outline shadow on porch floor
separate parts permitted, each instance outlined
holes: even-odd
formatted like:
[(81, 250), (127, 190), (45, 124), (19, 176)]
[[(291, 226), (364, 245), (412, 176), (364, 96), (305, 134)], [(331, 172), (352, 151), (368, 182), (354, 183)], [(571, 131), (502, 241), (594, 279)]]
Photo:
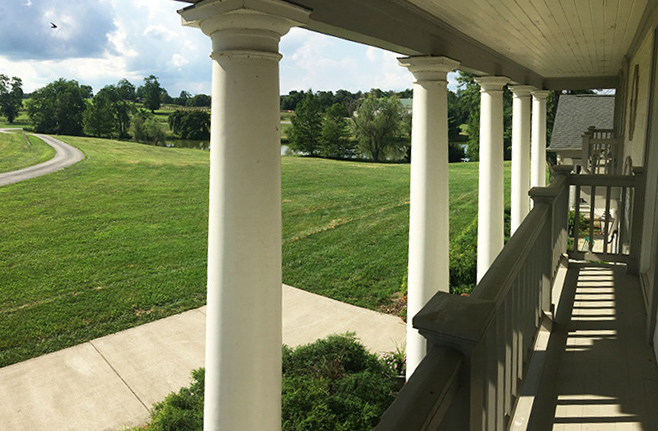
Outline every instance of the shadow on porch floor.
[(626, 274), (626, 266), (572, 262), (569, 266), (548, 345), (545, 351), (536, 351), (535, 355), (545, 355), (545, 368), (527, 429), (535, 431), (559, 430), (658, 430), (658, 371), (653, 350), (645, 341), (646, 315), (638, 277)]

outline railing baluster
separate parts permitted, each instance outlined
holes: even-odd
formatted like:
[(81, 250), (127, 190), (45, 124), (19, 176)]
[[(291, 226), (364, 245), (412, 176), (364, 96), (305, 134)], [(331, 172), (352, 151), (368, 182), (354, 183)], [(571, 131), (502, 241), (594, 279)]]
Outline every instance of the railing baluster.
[(514, 286), (512, 286), (511, 293), (505, 300), (505, 314), (504, 335), (503, 340), (505, 353), (504, 378), (505, 386), (503, 391), (505, 399), (504, 412), (505, 412), (504, 421), (504, 426), (507, 427), (508, 418), (510, 417), (513, 407), (513, 398), (514, 394), (512, 386), (512, 379), (514, 375), (513, 367), (512, 330), (512, 315), (514, 291)]
[(574, 239), (573, 250), (575, 251), (579, 251), (578, 245), (579, 241), (580, 233), (580, 213), (581, 189), (580, 185), (575, 185), (575, 194), (576, 198), (575, 211), (574, 223), (573, 232)]
[(519, 357), (518, 344), (518, 332), (515, 323), (517, 323), (519, 318), (519, 303), (521, 292), (521, 287), (522, 285), (517, 278), (513, 286), (513, 290), (511, 300), (512, 305), (509, 325), (511, 333), (511, 366), (510, 373), (511, 391), (514, 395), (516, 400), (519, 392), (517, 386), (520, 375), (518, 371), (518, 361)]
[(610, 212), (611, 196), (611, 187), (606, 185), (606, 193), (605, 204), (606, 202), (604, 217), (605, 223), (604, 230), (603, 253), (606, 254), (608, 253), (608, 247), (609, 225)]
[(490, 325), (490, 329), (485, 336), (487, 349), (486, 356), (486, 361), (487, 365), (485, 379), (486, 377), (487, 384), (485, 397), (486, 401), (486, 430), (495, 430), (496, 422), (496, 386), (498, 370), (497, 366), (496, 341), (494, 334), (496, 329), (496, 322), (494, 318), (494, 322)]
[(619, 218), (620, 222), (618, 226), (618, 255), (621, 256), (623, 255), (624, 241), (624, 232), (626, 229), (625, 211), (626, 207), (628, 192), (628, 187), (621, 187), (621, 201), (619, 205)]
[(590, 209), (589, 232), (589, 252), (593, 252), (594, 238), (594, 218), (596, 187), (597, 186), (592, 185), (590, 195)]
[(496, 385), (496, 424), (495, 429), (503, 431), (505, 420), (505, 407), (506, 403), (505, 384), (505, 357), (506, 353), (505, 338), (505, 307), (503, 303), (496, 314), (495, 336), (494, 336), (496, 347)]

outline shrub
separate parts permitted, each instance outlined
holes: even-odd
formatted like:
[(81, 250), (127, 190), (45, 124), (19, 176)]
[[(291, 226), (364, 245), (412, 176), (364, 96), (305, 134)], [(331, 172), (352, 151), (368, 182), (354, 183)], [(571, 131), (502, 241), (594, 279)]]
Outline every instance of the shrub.
[(450, 292), (455, 294), (470, 293), (475, 286), (476, 282), (477, 268), (477, 217), (460, 235), (451, 242), (450, 247), (450, 258), (449, 262), (450, 280)]
[(330, 336), (311, 344), (292, 349), (284, 346), (283, 353), (283, 430), (287, 431), (318, 430), (342, 430), (346, 431), (371, 430), (378, 422), (380, 417), (396, 396), (396, 391), (393, 372), (380, 360), (357, 342), (353, 334)]
[(134, 116), (131, 129), (135, 141), (154, 145), (163, 144), (165, 143), (165, 134), (158, 122), (153, 116), (153, 115), (143, 110), (139, 110)]
[(398, 376), (405, 376), (406, 372), (406, 350), (404, 346), (396, 346), (396, 350), (392, 352), (387, 352), (382, 355), (382, 361)]
[[(283, 345), (282, 420), (282, 429), (289, 431), (348, 431), (371, 430), (395, 397), (397, 392), (393, 373), (385, 363), (369, 352), (358, 342), (353, 334), (331, 336), (295, 349)], [(150, 425), (133, 430), (164, 431), (201, 431), (203, 427), (203, 409), (204, 369), (198, 369), (192, 372), (192, 386), (170, 394), (152, 409)]]
[[(575, 217), (575, 211), (571, 210), (569, 211), (568, 230), (568, 237), (574, 237)], [(582, 212), (579, 215), (579, 227), (578, 229), (580, 233), (585, 232), (589, 228), (589, 224), (587, 219)]]
[(174, 133), (183, 139), (198, 140), (206, 140), (210, 139), (210, 115), (208, 112), (198, 111), (189, 111), (177, 110), (170, 114), (168, 118), (168, 122), (170, 127)]

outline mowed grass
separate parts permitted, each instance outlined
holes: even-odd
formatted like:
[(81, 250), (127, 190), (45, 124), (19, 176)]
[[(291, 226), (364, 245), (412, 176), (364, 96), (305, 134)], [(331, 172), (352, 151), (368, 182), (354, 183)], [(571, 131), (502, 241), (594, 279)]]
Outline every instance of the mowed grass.
[[(376, 310), (388, 310), (395, 307), (393, 303), (407, 274), (409, 210), (409, 164), (381, 164), (284, 157), (282, 185), (283, 195), (283, 277), (285, 283), (348, 303)], [(450, 237), (451, 241), (476, 220), (478, 193), (478, 163), (458, 163), (450, 165)], [(506, 206), (509, 206), (510, 164), (505, 162)]]
[(44, 162), (55, 156), (55, 150), (40, 139), (34, 136), (24, 135), (21, 133), (0, 133), (0, 173), (3, 173), (28, 167)]
[(201, 305), (205, 302), (208, 154), (200, 151), (162, 148), (96, 139), (62, 138), (85, 152), (86, 160), (64, 170), (46, 176), (0, 188), (0, 219), (0, 257), (0, 366), (56, 350)]
[[(208, 178), (208, 151), (155, 147), (132, 143), (89, 138), (61, 137), (83, 151), (87, 159), (64, 170), (46, 176), (0, 188), (0, 238), (0, 367), (205, 304), (206, 294)], [(283, 260), (284, 283), (372, 309), (381, 309), (392, 303), (406, 273), (408, 231), (409, 165), (362, 163), (291, 157), (282, 157)], [(477, 163), (451, 164), (451, 238), (459, 234), (457, 227), (471, 224), (477, 212)]]

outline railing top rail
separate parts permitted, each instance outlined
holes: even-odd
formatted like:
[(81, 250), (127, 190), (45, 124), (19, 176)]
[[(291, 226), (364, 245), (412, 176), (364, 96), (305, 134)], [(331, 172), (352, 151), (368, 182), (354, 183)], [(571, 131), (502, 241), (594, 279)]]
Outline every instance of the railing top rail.
[[(515, 279), (525, 263), (524, 257), (528, 255), (549, 221), (550, 207), (554, 200), (567, 189), (567, 175), (558, 175), (548, 187), (534, 188), (530, 192), (533, 198), (538, 198), (535, 205), (495, 260), (469, 297), (463, 297), (446, 293), (435, 295), (421, 311), (413, 318), (413, 324), (426, 338), (454, 345), (475, 345), (480, 341), (512, 286)], [(567, 173), (570, 167), (558, 167), (559, 173)]]
[(630, 175), (605, 175), (597, 174), (599, 175), (585, 174), (571, 174), (569, 177), (569, 184), (573, 185), (586, 186), (618, 187), (632, 187), (636, 185), (637, 177)]
[(481, 280), (473, 290), (470, 296), (475, 298), (495, 301), (497, 305), (505, 298), (513, 280), (523, 264), (522, 256), (526, 256), (532, 248), (534, 243), (541, 233), (550, 209), (547, 204), (535, 206), (526, 217), (515, 233), (510, 239)]
[(379, 423), (375, 429), (377, 431), (392, 431), (404, 429), (409, 431), (424, 430), (430, 421), (440, 422), (459, 388), (459, 374), (463, 361), (463, 355), (453, 349), (442, 347), (434, 347), (429, 352), (394, 401), (381, 418)]

